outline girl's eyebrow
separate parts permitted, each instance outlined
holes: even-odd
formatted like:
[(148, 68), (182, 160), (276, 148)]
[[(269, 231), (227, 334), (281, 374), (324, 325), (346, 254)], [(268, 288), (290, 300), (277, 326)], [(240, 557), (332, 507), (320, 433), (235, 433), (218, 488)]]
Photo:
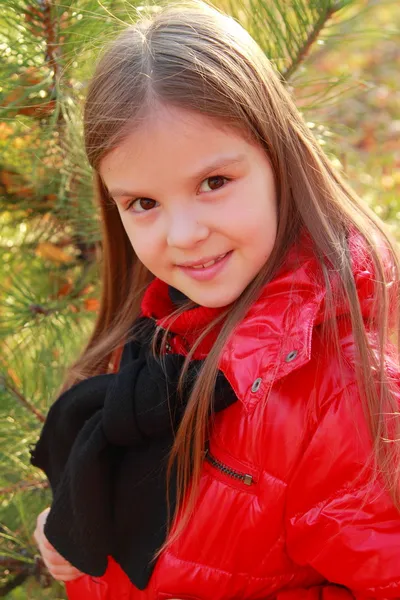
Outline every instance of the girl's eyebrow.
[[(190, 176), (188, 179), (189, 182), (201, 180), (205, 178), (208, 174), (222, 168), (235, 164), (243, 162), (246, 158), (246, 154), (240, 154), (236, 155), (220, 157), (216, 160), (205, 167), (195, 174)], [(120, 188), (115, 188), (108, 191), (109, 195), (114, 198), (118, 197), (127, 196), (132, 197), (138, 195), (131, 191)]]
[(232, 155), (228, 156), (220, 157), (216, 160), (200, 170), (200, 171), (193, 175), (188, 178), (188, 181), (201, 180), (207, 176), (208, 174), (221, 168), (242, 162), (245, 160), (246, 156), (245, 154), (240, 154), (236, 155)]

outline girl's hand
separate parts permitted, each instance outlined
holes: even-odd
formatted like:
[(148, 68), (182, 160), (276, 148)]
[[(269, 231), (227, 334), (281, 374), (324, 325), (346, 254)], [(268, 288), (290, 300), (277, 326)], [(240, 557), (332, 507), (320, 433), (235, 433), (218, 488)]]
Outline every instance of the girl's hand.
[(65, 582), (67, 581), (71, 581), (83, 575), (83, 573), (79, 571), (61, 556), (54, 548), (47, 539), (44, 533), (44, 527), (50, 508), (47, 508), (38, 515), (36, 527), (33, 535), (37, 544), (43, 560), (51, 575), (57, 580)]

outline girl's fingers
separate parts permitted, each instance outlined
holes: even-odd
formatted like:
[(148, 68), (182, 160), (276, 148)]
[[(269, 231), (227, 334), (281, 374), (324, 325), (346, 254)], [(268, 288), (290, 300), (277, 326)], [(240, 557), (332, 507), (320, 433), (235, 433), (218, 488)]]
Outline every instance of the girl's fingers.
[(55, 579), (63, 581), (70, 581), (78, 578), (84, 574), (71, 565), (67, 561), (63, 560), (60, 555), (56, 556), (54, 554), (49, 557), (42, 553), (42, 557), (45, 564), (50, 573)]
[(38, 528), (36, 528), (34, 532), (33, 536), (36, 542), (40, 549), (44, 549), (49, 552), (55, 552), (55, 550), (44, 534), (43, 530)]
[(44, 527), (50, 508), (48, 508), (38, 515), (36, 526), (33, 536), (39, 549), (44, 563), (52, 576), (59, 581), (71, 581), (83, 575), (84, 574), (74, 567), (65, 559), (61, 556), (47, 539), (44, 533)]
[(46, 554), (46, 559), (48, 563), (55, 567), (60, 566), (66, 567), (71, 569), (74, 568), (71, 564), (58, 553), (55, 551), (47, 553)]
[(53, 549), (52, 545), (48, 541), (43, 532), (45, 523), (47, 519), (48, 514), (51, 508), (47, 508), (39, 514), (37, 518), (36, 527), (33, 535), (37, 543), (44, 546), (50, 548), (48, 549)]
[(43, 528), (45, 522), (50, 511), (50, 507), (48, 507), (45, 509), (38, 515), (37, 520), (37, 526), (39, 526)]
[(56, 579), (62, 581), (71, 581), (83, 575), (84, 574), (68, 563), (63, 565), (61, 564), (54, 564), (45, 560), (44, 556), (43, 559), (50, 574)]
[(53, 568), (50, 566), (47, 567), (51, 575), (56, 579), (62, 581), (71, 581), (83, 575), (81, 572), (74, 568), (68, 567), (59, 567)]

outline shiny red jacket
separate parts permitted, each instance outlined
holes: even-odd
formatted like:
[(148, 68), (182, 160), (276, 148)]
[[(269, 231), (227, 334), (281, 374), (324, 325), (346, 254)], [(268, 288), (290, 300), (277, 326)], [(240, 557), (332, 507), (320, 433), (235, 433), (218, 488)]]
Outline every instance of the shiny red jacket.
[[(151, 599), (218, 600), (275, 598), (279, 600), (337, 600), (349, 598), (400, 598), (400, 515), (380, 482), (373, 483), (369, 472), (364, 469), (371, 452), (371, 445), (354, 373), (354, 345), (346, 306), (339, 306), (340, 335), (345, 361), (340, 365), (333, 349), (322, 337), (325, 291), (317, 263), (311, 252), (303, 249), (300, 256), (294, 251), (236, 330), (221, 358), (220, 367), (236, 392), (239, 401), (216, 416), (210, 443), (210, 452), (204, 463), (198, 500), (195, 513), (181, 537), (159, 558), (147, 590), (136, 590), (112, 558), (104, 576), (96, 578), (87, 575), (67, 584), (69, 600), (140, 600)], [(217, 310), (201, 308), (186, 312), (172, 327), (171, 351), (184, 354), (196, 337), (196, 329), (209, 320)], [(373, 277), (370, 262), (354, 239), (352, 252), (355, 278), (364, 317), (370, 317)], [(160, 321), (172, 310), (167, 285), (156, 279), (148, 288), (142, 305), (143, 313)], [(212, 341), (212, 335), (195, 356), (200, 358), (205, 356)]]

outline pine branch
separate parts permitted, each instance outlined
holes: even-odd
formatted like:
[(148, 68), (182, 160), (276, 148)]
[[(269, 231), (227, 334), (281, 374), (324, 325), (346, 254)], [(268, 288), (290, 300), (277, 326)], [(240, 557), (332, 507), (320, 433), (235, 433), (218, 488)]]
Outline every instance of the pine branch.
[(56, 40), (57, 37), (55, 29), (55, 23), (52, 18), (52, 0), (41, 0), (43, 11), (43, 25), (47, 47), (46, 54), (45, 56), (49, 66), (53, 73), (53, 84), (55, 90), (59, 76), (59, 65), (58, 58), (61, 53), (60, 49), (57, 45)]
[(274, 64), (283, 79), (288, 80), (303, 62), (313, 45), (319, 38), (323, 29), (334, 14), (356, 2), (356, 0), (320, 0), (316, 2), (310, 2), (306, 0), (291, 0), (290, 2), (265, 0), (249, 0), (237, 2), (237, 0), (228, 0), (230, 14), (242, 23), (259, 44)]
[(21, 482), (4, 488), (0, 488), (0, 496), (4, 497), (6, 495), (34, 489), (45, 489), (49, 487), (49, 483), (46, 481), (27, 481), (25, 482)]
[(336, 7), (332, 6), (315, 22), (314, 26), (298, 51), (297, 55), (288, 68), (281, 73), (283, 78), (288, 81), (292, 75), (297, 69), (300, 64), (304, 61), (314, 43), (317, 41), (322, 30), (333, 15), (335, 13), (340, 9), (336, 4)]
[(35, 555), (34, 562), (27, 563), (25, 560), (20, 560), (4, 556), (0, 556), (0, 566), (5, 570), (9, 571), (14, 577), (11, 579), (6, 581), (0, 589), (0, 597), (6, 597), (11, 591), (20, 586), (30, 577), (34, 576), (39, 582), (41, 587), (44, 588), (50, 587), (52, 583), (52, 579), (47, 568), (42, 559), (39, 555)]
[[(45, 42), (45, 60), (52, 77), (52, 83), (48, 91), (52, 102), (51, 109), (55, 108), (55, 102), (57, 94), (57, 86), (60, 80), (61, 74), (61, 48), (60, 41), (57, 30), (57, 20), (54, 16), (55, 6), (53, 0), (37, 0), (38, 5), (34, 10), (34, 19), (28, 7), (26, 11), (26, 19), (30, 27), (31, 34), (35, 37), (40, 37), (41, 40)], [(62, 111), (59, 110), (57, 120), (62, 120)]]
[[(27, 565), (26, 560), (19, 560), (19, 559), (6, 556), (0, 556), (0, 566), (6, 569), (12, 570), (14, 572), (18, 572), (25, 569)], [(29, 565), (30, 567), (30, 563), (28, 563)]]
[(41, 422), (44, 423), (46, 417), (30, 402), (14, 387), (6, 377), (0, 375), (0, 382), (4, 387), (7, 390), (26, 408)]
[(22, 585), (31, 574), (30, 570), (26, 567), (20, 571), (12, 580), (6, 582), (0, 589), (0, 597), (5, 597), (13, 590), (18, 587)]

